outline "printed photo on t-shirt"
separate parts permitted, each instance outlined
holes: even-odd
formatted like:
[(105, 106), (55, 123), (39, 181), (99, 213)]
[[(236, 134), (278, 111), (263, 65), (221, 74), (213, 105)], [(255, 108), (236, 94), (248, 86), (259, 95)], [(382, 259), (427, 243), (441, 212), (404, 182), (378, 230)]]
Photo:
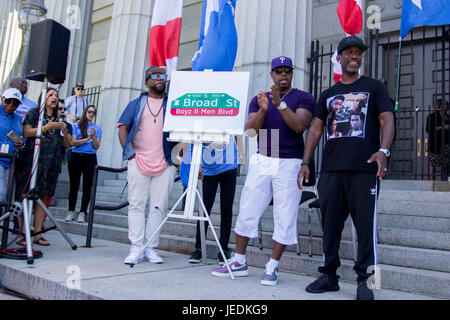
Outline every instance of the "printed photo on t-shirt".
[(333, 96), (327, 100), (328, 117), (327, 118), (327, 139), (351, 137), (365, 138), (366, 118), (370, 93), (364, 92), (357, 92), (355, 93), (341, 94)]

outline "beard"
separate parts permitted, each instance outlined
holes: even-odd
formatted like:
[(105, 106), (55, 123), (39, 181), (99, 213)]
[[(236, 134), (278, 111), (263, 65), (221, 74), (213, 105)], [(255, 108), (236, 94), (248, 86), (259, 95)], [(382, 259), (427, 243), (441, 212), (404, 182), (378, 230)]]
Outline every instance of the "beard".
[(162, 84), (155, 84), (155, 85), (150, 87), (150, 90), (154, 93), (158, 94), (162, 94), (165, 93), (166, 88), (166, 84), (164, 83)]
[(346, 72), (350, 74), (351, 74), (359, 73), (360, 67), (361, 69), (361, 64), (356, 62), (357, 66), (350, 66), (350, 63), (346, 64), (348, 65), (343, 66)]

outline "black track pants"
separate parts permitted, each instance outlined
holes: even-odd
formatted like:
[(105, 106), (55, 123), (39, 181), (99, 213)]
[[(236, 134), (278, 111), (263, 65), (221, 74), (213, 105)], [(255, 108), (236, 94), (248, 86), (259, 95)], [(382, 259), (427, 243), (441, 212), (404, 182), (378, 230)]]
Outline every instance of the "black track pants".
[(350, 212), (355, 227), (358, 239), (358, 245), (357, 260), (354, 266), (354, 270), (358, 275), (358, 281), (361, 281), (371, 276), (373, 272), (368, 269), (375, 270), (377, 253), (376, 210), (378, 187), (378, 178), (373, 174), (340, 171), (336, 172), (327, 172), (321, 174), (318, 186), (323, 228), (323, 249), (325, 262), (323, 266), (319, 267), (319, 272), (329, 274), (336, 274), (336, 270), (340, 265), (340, 261), (338, 253), (341, 239), (341, 234), (346, 220)]

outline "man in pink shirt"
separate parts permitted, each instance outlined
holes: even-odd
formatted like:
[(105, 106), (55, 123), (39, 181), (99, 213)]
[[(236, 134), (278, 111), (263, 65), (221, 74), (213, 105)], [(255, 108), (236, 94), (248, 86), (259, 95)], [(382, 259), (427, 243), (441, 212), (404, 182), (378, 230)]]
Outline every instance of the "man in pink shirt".
[[(176, 143), (167, 142), (168, 133), (163, 133), (163, 126), (167, 102), (167, 97), (165, 93), (166, 85), (166, 72), (165, 68), (152, 67), (145, 72), (145, 84), (148, 89), (148, 93), (144, 93), (137, 99), (130, 102), (118, 121), (119, 139), (123, 149), (123, 160), (128, 160), (128, 195), (129, 207), (128, 212), (129, 238), (131, 242), (130, 252), (124, 261), (125, 264), (134, 265), (144, 260), (154, 263), (163, 263), (163, 260), (154, 249), (159, 245), (159, 233), (153, 238), (151, 243), (142, 254), (144, 246), (160, 225), (165, 217), (168, 206), (169, 193), (172, 188), (176, 170), (171, 159), (171, 152)], [(150, 201), (147, 224), (145, 220), (145, 209), (148, 201)]]

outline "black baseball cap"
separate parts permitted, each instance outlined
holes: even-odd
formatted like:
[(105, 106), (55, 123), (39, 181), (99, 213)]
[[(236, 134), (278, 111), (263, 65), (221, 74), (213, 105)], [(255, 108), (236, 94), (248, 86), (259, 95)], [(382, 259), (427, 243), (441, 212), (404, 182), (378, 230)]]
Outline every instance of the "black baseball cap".
[(347, 48), (355, 46), (360, 48), (363, 52), (367, 50), (368, 48), (368, 46), (363, 43), (363, 40), (358, 37), (354, 35), (351, 36), (347, 37), (346, 37), (340, 41), (338, 48), (338, 54), (341, 54), (343, 50), (347, 49)]

